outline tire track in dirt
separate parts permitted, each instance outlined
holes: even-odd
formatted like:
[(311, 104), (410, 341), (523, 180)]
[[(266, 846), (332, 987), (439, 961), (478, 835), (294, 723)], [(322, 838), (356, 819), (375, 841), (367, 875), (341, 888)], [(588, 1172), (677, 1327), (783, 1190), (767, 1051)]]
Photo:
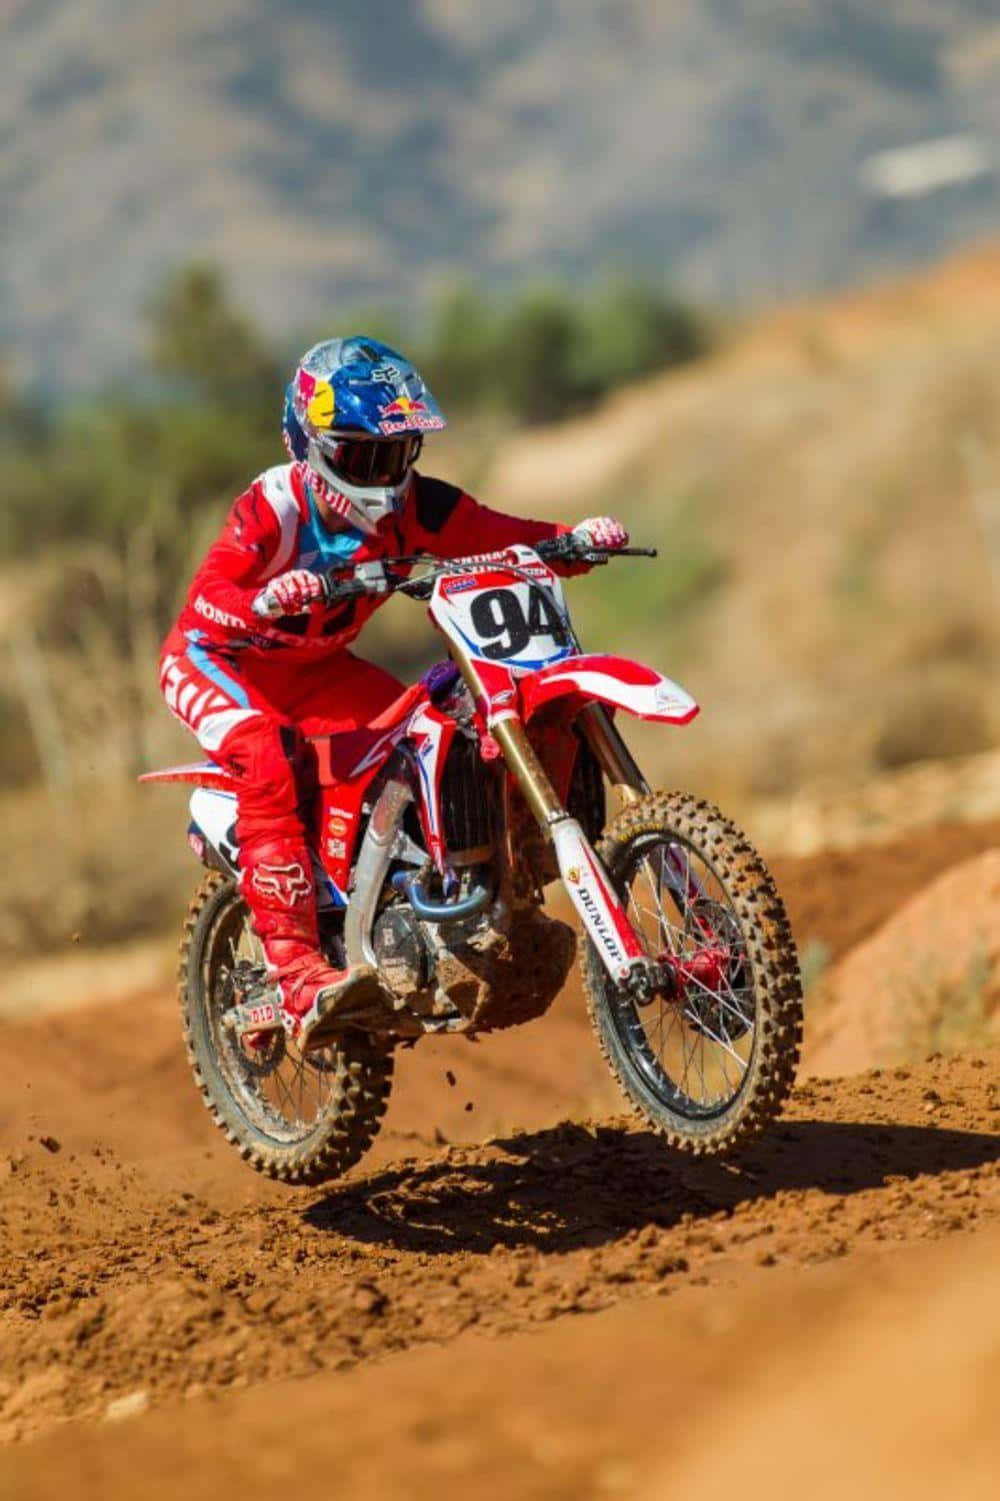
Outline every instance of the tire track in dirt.
[(153, 1404), (351, 1365), (426, 1342), (448, 1342), (470, 1327), (498, 1335), (690, 1285), (733, 1285), (757, 1268), (818, 1263), (915, 1239), (935, 1239), (1000, 1219), (1000, 1112), (996, 1060), (938, 1059), (918, 1068), (810, 1083), (798, 1090), (788, 1117), (737, 1166), (681, 1160), (635, 1123), (570, 1124), (403, 1160), (323, 1192), (262, 1188), (243, 1207), (189, 1186), (184, 1160), (150, 1173), (110, 1148), (65, 1155), (36, 1140), (7, 1156), (0, 1226), (0, 1432), (5, 1439), (27, 1438), (66, 1418), (99, 1418), (112, 1400), (141, 1389)]

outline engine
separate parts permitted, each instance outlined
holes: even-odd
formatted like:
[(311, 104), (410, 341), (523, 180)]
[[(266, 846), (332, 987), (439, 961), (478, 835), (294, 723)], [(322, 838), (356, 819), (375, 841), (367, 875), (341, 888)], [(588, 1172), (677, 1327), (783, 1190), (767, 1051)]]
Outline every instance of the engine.
[[(405, 880), (397, 888), (400, 898), (384, 906), (373, 924), (372, 939), (377, 964), (398, 997), (417, 1014), (482, 1031), (512, 1026), (544, 1012), (562, 987), (575, 958), (576, 942), (572, 928), (538, 910), (533, 894), (529, 901), (519, 900), (514, 884), (496, 890), (492, 863), (500, 824), (498, 779), (482, 759), (477, 741), (463, 733), (455, 737), (444, 769), (441, 791), (442, 830), (449, 862), (459, 880), (455, 898), (485, 883), (494, 891), (490, 905), (471, 916), (435, 922), (420, 919), (405, 896)], [(569, 797), (570, 808), (588, 830), (596, 833), (603, 821), (603, 790), (599, 770), (585, 745), (580, 747)], [(430, 877), (430, 899), (439, 903), (444, 897)], [(520, 851), (522, 865), (527, 859), (527, 851)]]
[(385, 907), (376, 919), (372, 932), (373, 945), (379, 969), (398, 996), (409, 999), (426, 988), (430, 980), (432, 964), (430, 954), (421, 929), (421, 924), (408, 903), (396, 902)]

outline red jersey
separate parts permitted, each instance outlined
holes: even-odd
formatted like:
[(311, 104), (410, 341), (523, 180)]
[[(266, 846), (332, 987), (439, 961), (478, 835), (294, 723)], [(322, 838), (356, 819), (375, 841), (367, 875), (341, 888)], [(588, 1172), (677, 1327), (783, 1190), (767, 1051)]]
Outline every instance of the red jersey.
[(343, 651), (387, 596), (370, 594), (348, 601), (314, 605), (308, 614), (265, 620), (252, 613), (252, 601), (267, 581), (288, 570), (305, 568), (320, 575), (332, 568), (420, 553), (447, 558), (497, 550), (519, 543), (530, 545), (563, 533), (565, 526), (513, 517), (485, 507), (457, 487), (414, 472), (400, 511), (381, 520), (373, 534), (365, 534), (337, 516), (322, 520), (304, 478), (304, 464), (290, 463), (267, 470), (234, 502), (220, 537), (210, 548), (192, 582), (176, 626), (187, 638), (255, 655), (280, 651), (301, 661)]

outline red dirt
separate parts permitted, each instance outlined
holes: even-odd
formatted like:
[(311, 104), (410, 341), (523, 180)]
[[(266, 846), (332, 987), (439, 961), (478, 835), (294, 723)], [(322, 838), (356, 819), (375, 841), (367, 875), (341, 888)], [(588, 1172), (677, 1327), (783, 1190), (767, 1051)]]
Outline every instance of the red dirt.
[(871, 936), (846, 954), (822, 980), (815, 997), (809, 1038), (801, 1060), (807, 1073), (850, 1074), (873, 1064), (889, 1065), (932, 1049), (952, 1050), (952, 1045), (995, 1045), (1000, 1039), (1000, 848), (996, 848), (951, 867), (906, 902)]
[[(994, 1053), (803, 1085), (786, 1118), (739, 1166), (682, 1161), (645, 1130), (608, 1113), (614, 1096), (572, 993), (538, 1024), (475, 1046), (444, 1042), (405, 1054), (385, 1132), (364, 1167), (328, 1191), (279, 1189), (252, 1176), (215, 1134), (186, 1074), (172, 999), (158, 994), (5, 1028), (6, 1082), (0, 1108), (0, 1435), (9, 1440), (53, 1438), (0, 1453), (0, 1495), (39, 1497), (64, 1484), (79, 1496), (209, 1494), (229, 1482), (254, 1497), (313, 1482), (323, 1466), (374, 1495), (424, 1494), (459, 1481), (486, 1495), (569, 1496), (643, 1491), (678, 1446), (694, 1490), (710, 1415), (738, 1431), (727, 1404), (755, 1396), (762, 1426), (777, 1420), (754, 1374), (763, 1360), (798, 1361), (819, 1393), (812, 1339), (836, 1340), (830, 1301), (802, 1271), (831, 1264), (836, 1293), (866, 1328), (862, 1289), (882, 1285), (903, 1243), (924, 1240), (963, 1244), (971, 1230), (1000, 1226), (1000, 1058)], [(971, 852), (966, 837), (996, 841), (997, 829), (913, 836), (898, 847), (779, 864), (793, 919), (832, 945), (873, 929), (917, 878)], [(130, 1396), (153, 1412), (124, 1426), (88, 1428), (116, 1400)], [(743, 1297), (770, 1277), (779, 1278), (781, 1299), (761, 1288), (748, 1314)], [(542, 1339), (518, 1343), (522, 1331), (542, 1329)]]
[(350, 1369), (228, 1394), (223, 1404), (198, 1399), (125, 1423), (82, 1427), (0, 1454), (0, 1484), (13, 1501), (48, 1501), (54, 1495), (215, 1501), (220, 1494), (264, 1501), (336, 1482), (337, 1492), (382, 1501), (470, 1495), (488, 1501), (568, 1501), (617, 1495), (647, 1501), (693, 1496), (715, 1501), (802, 1493), (814, 1501), (906, 1496), (907, 1501), (981, 1501), (995, 1493), (1000, 1441), (995, 1419), (1000, 1341), (1000, 1237), (995, 1230), (875, 1257), (861, 1253), (810, 1268), (753, 1269), (735, 1290), (717, 1284), (631, 1299), (590, 1317), (556, 1319), (531, 1332), (494, 1339), (482, 1330)]
[(951, 866), (1000, 845), (1000, 821), (975, 824), (952, 824), (921, 830), (886, 843), (804, 857), (777, 857), (768, 862), (785, 899), (801, 951), (812, 940), (822, 941), (833, 961), (870, 934), (906, 901)]

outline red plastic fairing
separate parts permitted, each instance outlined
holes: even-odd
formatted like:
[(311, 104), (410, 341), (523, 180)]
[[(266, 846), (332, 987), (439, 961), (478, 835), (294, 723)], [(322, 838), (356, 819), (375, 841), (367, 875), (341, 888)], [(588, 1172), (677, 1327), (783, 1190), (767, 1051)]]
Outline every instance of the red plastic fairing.
[(220, 767), (209, 762), (173, 767), (140, 775), (138, 781), (142, 783), (185, 783), (236, 794), (237, 785), (234, 779)]
[(521, 682), (522, 705), (526, 721), (545, 704), (562, 697), (576, 698), (580, 707), (595, 700), (622, 709), (642, 719), (683, 725), (688, 723), (699, 713), (699, 705), (680, 686), (656, 671), (630, 659), (611, 655), (581, 655), (553, 663)]

